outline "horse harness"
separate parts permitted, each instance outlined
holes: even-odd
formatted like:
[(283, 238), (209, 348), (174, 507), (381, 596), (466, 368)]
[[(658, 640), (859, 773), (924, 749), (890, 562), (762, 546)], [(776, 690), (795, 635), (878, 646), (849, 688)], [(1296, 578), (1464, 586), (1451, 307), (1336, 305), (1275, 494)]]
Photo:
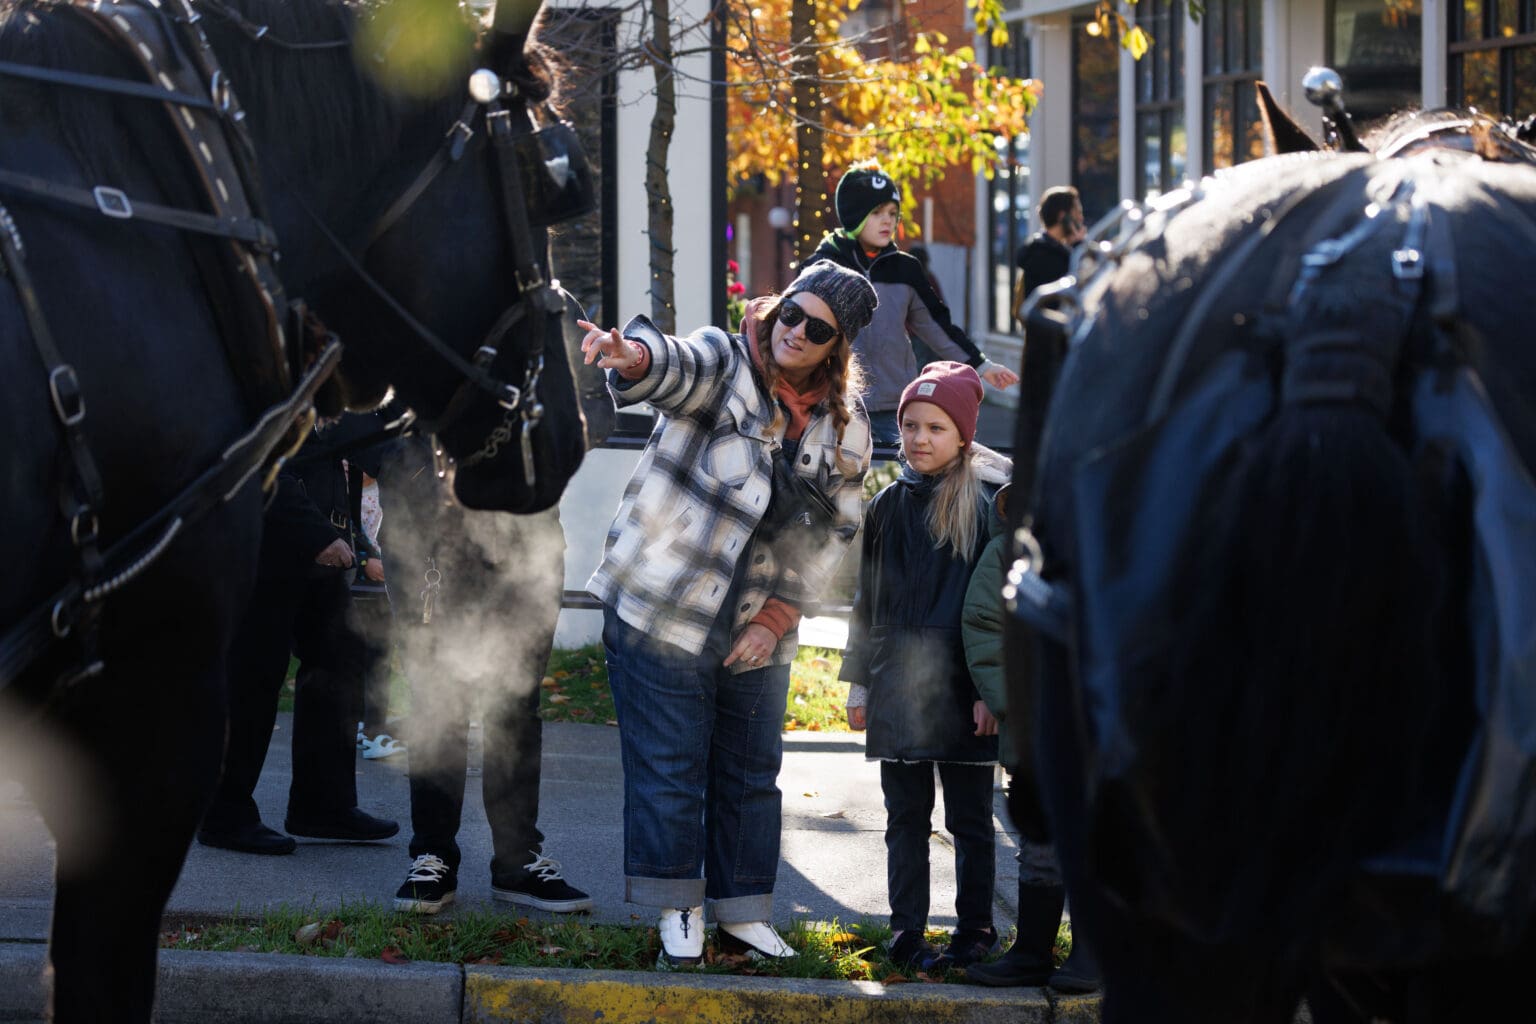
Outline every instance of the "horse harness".
[[(149, 82), (0, 61), (0, 76), (163, 103), (195, 170), (210, 213), (146, 202), (108, 185), (80, 188), (0, 168), (0, 192), (90, 210), (113, 222), (145, 221), (225, 242), (221, 266), (210, 268), (199, 261), (206, 287), (217, 278), (240, 305), (239, 313), (220, 317), (219, 327), (233, 368), (248, 367), (254, 350), (258, 381), (236, 374), (259, 413), (253, 426), (159, 510), (108, 546), (101, 543), (102, 477), (82, 431), (87, 408), (77, 373), (56, 346), (27, 268), (24, 243), (9, 212), (0, 204), (0, 268), (10, 277), (43, 367), (71, 471), (58, 496), (78, 562), (74, 578), (0, 636), (0, 693), (57, 643), (75, 637), (74, 665), (59, 676), (57, 693), (103, 671), (96, 635), (103, 600), (151, 567), (188, 525), (230, 500), (264, 466), (263, 488), (270, 491), (281, 465), (299, 448), (315, 418), (314, 397), (339, 363), (341, 347), (297, 301), (288, 304), (274, 266), (278, 242), (264, 214), (254, 146), (236, 95), (205, 35), (191, 0), (108, 0), (59, 5), (99, 29), (140, 64)], [(368, 237), (370, 245), (393, 226), (446, 165), (462, 157), (477, 110), (483, 110), (500, 177), (503, 220), (516, 260), (518, 299), (495, 322), (471, 360), (466, 360), (414, 318), (371, 275), (313, 211), (304, 208), (351, 269), (411, 331), (464, 378), (442, 413), (419, 429), (439, 433), (463, 415), (477, 391), (490, 395), (506, 413), (463, 467), (494, 456), (520, 419), (527, 482), (533, 483), (532, 432), (544, 413), (537, 392), (543, 361), (539, 340), (528, 348), (520, 387), (494, 375), (502, 341), (528, 308), (558, 318), (565, 306), (541, 271), (524, 200), (510, 115), (499, 100), (517, 93), (489, 71), (480, 71), (470, 100), (433, 161), (383, 216)], [(294, 44), (279, 39), (213, 0), (196, 0), (258, 42), (293, 49), (327, 49), (351, 45), (349, 39)]]

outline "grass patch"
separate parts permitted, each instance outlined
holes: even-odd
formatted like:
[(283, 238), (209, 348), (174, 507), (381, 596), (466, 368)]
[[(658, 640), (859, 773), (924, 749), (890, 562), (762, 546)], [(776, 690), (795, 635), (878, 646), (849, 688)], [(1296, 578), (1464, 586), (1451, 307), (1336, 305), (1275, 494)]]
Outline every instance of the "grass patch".
[[(541, 716), (547, 721), (617, 725), (602, 646), (595, 644), (575, 649), (554, 651), (541, 683)], [(802, 646), (791, 668), (791, 679), (784, 725), (785, 731), (848, 731), (844, 709), (849, 685), (837, 679), (841, 664), (841, 651)], [(409, 714), (410, 683), (397, 667), (392, 668), (390, 690), (390, 717)], [(294, 678), (299, 662), (292, 658), (279, 698), (279, 711), (293, 711)]]
[[(536, 920), (488, 911), (457, 911), (434, 917), (397, 913), (376, 903), (358, 903), (330, 911), (285, 906), (271, 910), (258, 919), (186, 924), (162, 933), (161, 948), (189, 950), (277, 953), (331, 957), (514, 966), (652, 971), (661, 946), (655, 927), (594, 924), (578, 920)], [(932, 974), (896, 968), (884, 954), (891, 932), (884, 924), (796, 921), (783, 935), (800, 954), (787, 960), (757, 960), (721, 951), (716, 933), (711, 930), (701, 973), (900, 982), (964, 982), (962, 970)], [(943, 931), (928, 931), (929, 941), (941, 947), (948, 937)], [(1058, 937), (1058, 956), (1067, 951)]]

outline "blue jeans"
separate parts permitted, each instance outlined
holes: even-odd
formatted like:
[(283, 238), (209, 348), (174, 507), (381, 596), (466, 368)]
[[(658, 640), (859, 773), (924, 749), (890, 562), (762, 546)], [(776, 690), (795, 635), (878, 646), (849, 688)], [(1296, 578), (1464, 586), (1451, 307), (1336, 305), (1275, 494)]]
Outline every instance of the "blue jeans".
[(772, 919), (772, 896), (779, 860), (782, 798), (776, 782), (782, 759), (782, 728), (790, 676), (788, 664), (734, 674), (721, 667), (717, 651), (694, 656), (678, 647), (648, 638), (605, 608), (603, 637), (610, 683), (620, 726), (625, 790), (624, 829), (626, 900), (653, 907), (690, 907), (711, 900), (713, 920), (725, 924)]
[(899, 446), (901, 441), (900, 427), (897, 418), (897, 413), (895, 409), (890, 410), (868, 411), (868, 418), (870, 423), (873, 441), (877, 444)]

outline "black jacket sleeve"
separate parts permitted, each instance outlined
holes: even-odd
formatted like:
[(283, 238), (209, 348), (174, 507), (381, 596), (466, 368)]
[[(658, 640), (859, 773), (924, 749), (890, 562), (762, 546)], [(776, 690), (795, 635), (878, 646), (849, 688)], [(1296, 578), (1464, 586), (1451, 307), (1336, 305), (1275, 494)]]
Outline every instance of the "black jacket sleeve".
[(918, 298), (926, 307), (937, 325), (949, 336), (951, 340), (968, 354), (968, 364), (979, 369), (988, 359), (961, 327), (953, 323), (949, 308), (933, 288), (917, 259), (909, 256), (909, 261), (915, 270), (915, 274), (904, 265), (902, 279), (914, 289)]

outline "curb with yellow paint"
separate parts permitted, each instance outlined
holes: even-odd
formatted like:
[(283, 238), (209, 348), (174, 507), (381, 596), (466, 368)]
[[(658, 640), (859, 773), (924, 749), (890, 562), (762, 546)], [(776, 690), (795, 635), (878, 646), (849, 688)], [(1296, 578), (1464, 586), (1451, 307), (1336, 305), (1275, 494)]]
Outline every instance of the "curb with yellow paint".
[(593, 1024), (913, 1024), (1080, 1024), (1098, 1020), (1097, 998), (1058, 997), (1030, 988), (992, 990), (961, 986), (839, 981), (711, 975), (663, 975), (587, 970), (539, 970), (472, 966), (465, 969), (463, 1019), (466, 1024)]

